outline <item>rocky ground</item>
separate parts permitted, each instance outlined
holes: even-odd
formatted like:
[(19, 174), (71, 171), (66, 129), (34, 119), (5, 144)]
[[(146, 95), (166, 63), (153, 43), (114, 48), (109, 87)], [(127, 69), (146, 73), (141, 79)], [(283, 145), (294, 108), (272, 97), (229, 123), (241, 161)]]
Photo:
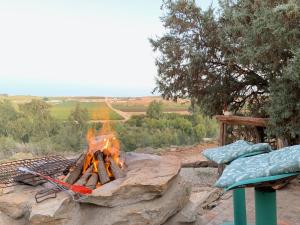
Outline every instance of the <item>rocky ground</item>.
[[(46, 223), (50, 225), (74, 224), (89, 225), (95, 224), (108, 225), (125, 225), (149, 224), (156, 225), (217, 225), (233, 219), (232, 200), (232, 192), (224, 193), (222, 189), (215, 188), (214, 184), (218, 177), (217, 168), (200, 154), (204, 149), (216, 146), (215, 142), (198, 146), (182, 147), (172, 147), (161, 151), (150, 149), (143, 150), (153, 155), (141, 154), (136, 158), (136, 153), (129, 153), (130, 157), (126, 160), (129, 165), (129, 177), (122, 181), (117, 180), (106, 185), (96, 191), (89, 198), (83, 199), (81, 203), (75, 202), (63, 193), (59, 194), (58, 198), (39, 204), (34, 204), (34, 189), (19, 185), (14, 192), (25, 192), (16, 197), (13, 192), (4, 193), (0, 194), (0, 224), (23, 225), (31, 224), (40, 225)], [(278, 225), (291, 225), (300, 224), (299, 208), (300, 194), (300, 185), (298, 180), (294, 180), (291, 184), (278, 191)], [(254, 224), (254, 194), (252, 189), (247, 189), (247, 208), (248, 222)], [(145, 176), (150, 179), (145, 180)]]
[[(295, 179), (288, 185), (281, 189), (277, 191), (277, 225), (296, 225), (300, 224), (300, 203), (299, 205), (300, 197), (300, 184), (298, 179)], [(233, 221), (232, 195), (231, 191), (224, 194), (217, 203), (215, 207), (198, 217), (198, 219), (194, 225), (218, 225), (229, 221)], [(253, 187), (246, 189), (247, 217), (248, 224), (255, 224), (254, 193)]]
[(203, 156), (202, 156), (201, 152), (205, 150), (205, 149), (212, 148), (217, 146), (217, 142), (215, 141), (209, 141), (197, 145), (189, 146), (173, 146), (165, 148), (161, 148), (155, 149), (150, 147), (138, 149), (137, 148), (136, 152), (143, 153), (153, 154), (165, 156), (174, 156), (179, 157), (177, 158), (181, 160), (182, 166), (183, 167), (189, 167), (187, 168), (196, 167), (216, 167), (217, 165), (212, 162), (208, 160)]
[[(180, 173), (185, 180), (191, 182), (192, 186), (192, 194), (190, 198), (190, 204), (196, 206), (191, 210), (193, 215), (189, 219), (193, 218), (195, 221), (188, 223), (178, 223), (180, 224), (203, 225), (218, 225), (229, 221), (233, 221), (232, 194), (232, 191), (224, 193), (223, 190), (215, 188), (213, 186), (218, 177), (216, 168), (211, 167), (197, 168), (192, 168), (198, 165), (202, 166), (208, 164), (208, 166), (215, 166), (205, 162), (208, 161), (200, 153), (205, 149), (216, 146), (216, 143), (205, 143), (197, 146), (183, 147), (177, 147), (175, 146), (162, 151), (146, 149), (149, 152), (162, 155), (174, 155), (181, 158), (182, 164), (187, 168), (182, 168)], [(289, 184), (283, 188), (277, 191), (277, 205), (278, 225), (293, 225), (300, 224), (300, 204), (298, 204), (300, 200), (300, 178), (294, 180)], [(247, 216), (248, 223), (255, 224), (254, 195), (253, 187), (246, 190)], [(171, 222), (166, 225), (172, 225), (172, 219)]]

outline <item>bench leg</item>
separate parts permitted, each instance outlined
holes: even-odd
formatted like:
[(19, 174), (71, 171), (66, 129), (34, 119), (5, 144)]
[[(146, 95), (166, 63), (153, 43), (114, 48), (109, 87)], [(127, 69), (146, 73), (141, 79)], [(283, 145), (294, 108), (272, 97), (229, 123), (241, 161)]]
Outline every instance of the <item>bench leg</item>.
[(234, 223), (230, 222), (224, 223), (220, 225), (247, 225), (246, 207), (245, 190), (244, 188), (233, 189), (233, 200), (234, 218)]
[(234, 190), (233, 191), (233, 199), (234, 217), (234, 224), (237, 225), (247, 225), (246, 206), (245, 193), (245, 189), (243, 188), (239, 188)]
[(276, 199), (276, 191), (271, 188), (255, 188), (255, 207), (256, 221), (256, 225), (277, 225), (277, 220)]

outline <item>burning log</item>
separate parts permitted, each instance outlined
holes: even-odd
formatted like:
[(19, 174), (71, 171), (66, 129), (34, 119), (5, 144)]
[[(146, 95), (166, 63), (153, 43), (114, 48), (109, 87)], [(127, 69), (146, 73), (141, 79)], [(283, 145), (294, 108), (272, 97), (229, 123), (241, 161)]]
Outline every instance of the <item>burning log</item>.
[(81, 185), (84, 186), (88, 181), (91, 175), (92, 175), (93, 165), (91, 165), (88, 169), (75, 184), (77, 185)]
[(71, 184), (74, 184), (76, 181), (80, 176), (82, 172), (83, 167), (85, 159), (85, 154), (82, 154), (77, 161), (73, 169), (73, 171), (72, 169), (66, 177), (65, 176), (64, 182)]
[(115, 179), (121, 178), (125, 176), (124, 172), (123, 171), (116, 163), (111, 157), (109, 157), (110, 167), (112, 173)]
[(85, 186), (93, 190), (94, 189), (95, 189), (98, 182), (98, 174), (96, 173), (92, 173), (87, 182)]
[(110, 181), (110, 179), (107, 173), (103, 156), (103, 153), (98, 151), (98, 152), (95, 153), (96, 156), (98, 160), (98, 171), (99, 179), (101, 184), (104, 184)]
[(64, 181), (70, 184), (74, 184), (85, 186), (94, 189), (98, 186), (105, 184), (114, 179), (121, 178), (125, 176), (123, 168), (124, 164), (125, 156), (124, 160), (120, 159), (119, 144), (117, 138), (112, 134), (107, 135), (94, 136), (90, 135), (88, 139), (88, 148), (86, 152), (77, 160), (76, 165), (72, 168), (67, 176)]

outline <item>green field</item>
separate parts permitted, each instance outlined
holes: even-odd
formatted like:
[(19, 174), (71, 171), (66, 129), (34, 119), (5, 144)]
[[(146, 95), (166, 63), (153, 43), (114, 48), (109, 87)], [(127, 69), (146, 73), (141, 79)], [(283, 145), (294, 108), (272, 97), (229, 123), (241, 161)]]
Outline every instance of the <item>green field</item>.
[(125, 103), (112, 103), (112, 105), (114, 108), (124, 112), (145, 112), (147, 109), (147, 105), (139, 104), (129, 103), (131, 104)]
[[(112, 105), (114, 108), (124, 112), (146, 112), (148, 105), (149, 104), (143, 104), (135, 102), (125, 102), (123, 103), (120, 102), (116, 103), (112, 103)], [(185, 104), (180, 103), (168, 102), (163, 102), (163, 111), (166, 112), (170, 112), (187, 111), (190, 105), (189, 103), (183, 103)]]
[(123, 117), (114, 111), (109, 108), (105, 102), (85, 102), (71, 101), (67, 101), (65, 102), (64, 102), (52, 105), (51, 109), (51, 113), (54, 117), (58, 119), (65, 120), (67, 119), (70, 113), (75, 107), (77, 103), (79, 103), (81, 108), (85, 108), (88, 110), (89, 114), (89, 119), (92, 120), (120, 120), (124, 119)]

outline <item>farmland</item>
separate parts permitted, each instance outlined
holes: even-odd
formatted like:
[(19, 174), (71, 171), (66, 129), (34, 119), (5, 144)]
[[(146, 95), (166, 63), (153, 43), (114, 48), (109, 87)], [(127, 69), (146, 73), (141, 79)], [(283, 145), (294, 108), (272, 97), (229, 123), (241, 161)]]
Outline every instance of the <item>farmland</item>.
[(174, 112), (180, 114), (188, 114), (188, 109), (190, 106), (190, 101), (180, 100), (177, 102), (168, 101), (164, 100), (160, 97), (155, 96), (147, 97), (112, 97), (90, 96), (63, 96), (57, 97), (25, 96), (5, 96), (0, 96), (0, 101), (6, 99), (11, 101), (15, 106), (29, 102), (33, 99), (38, 99), (46, 101), (51, 107), (50, 109), (52, 116), (60, 120), (66, 120), (71, 112), (75, 107), (78, 102), (80, 107), (88, 110), (90, 120), (125, 120), (129, 119), (132, 115), (136, 115), (145, 114), (147, 108), (152, 101), (161, 101), (163, 104), (163, 112)]
[(66, 101), (61, 103), (55, 104), (50, 108), (52, 116), (58, 119), (62, 120), (66, 120), (68, 117), (71, 111), (75, 108), (76, 104), (79, 104), (81, 108), (86, 108), (88, 111), (90, 120), (120, 120), (124, 119), (123, 117), (111, 109), (109, 108), (105, 102), (88, 102), (70, 101)]
[(182, 101), (176, 103), (176, 102), (162, 100), (161, 98), (153, 97), (144, 97), (146, 98), (132, 99), (120, 101), (113, 101), (111, 105), (113, 106), (113, 108), (117, 109), (124, 112), (146, 112), (147, 108), (151, 101), (155, 100), (158, 101), (162, 101), (163, 105), (163, 111), (166, 112), (179, 112), (188, 111), (190, 104), (191, 103)]

